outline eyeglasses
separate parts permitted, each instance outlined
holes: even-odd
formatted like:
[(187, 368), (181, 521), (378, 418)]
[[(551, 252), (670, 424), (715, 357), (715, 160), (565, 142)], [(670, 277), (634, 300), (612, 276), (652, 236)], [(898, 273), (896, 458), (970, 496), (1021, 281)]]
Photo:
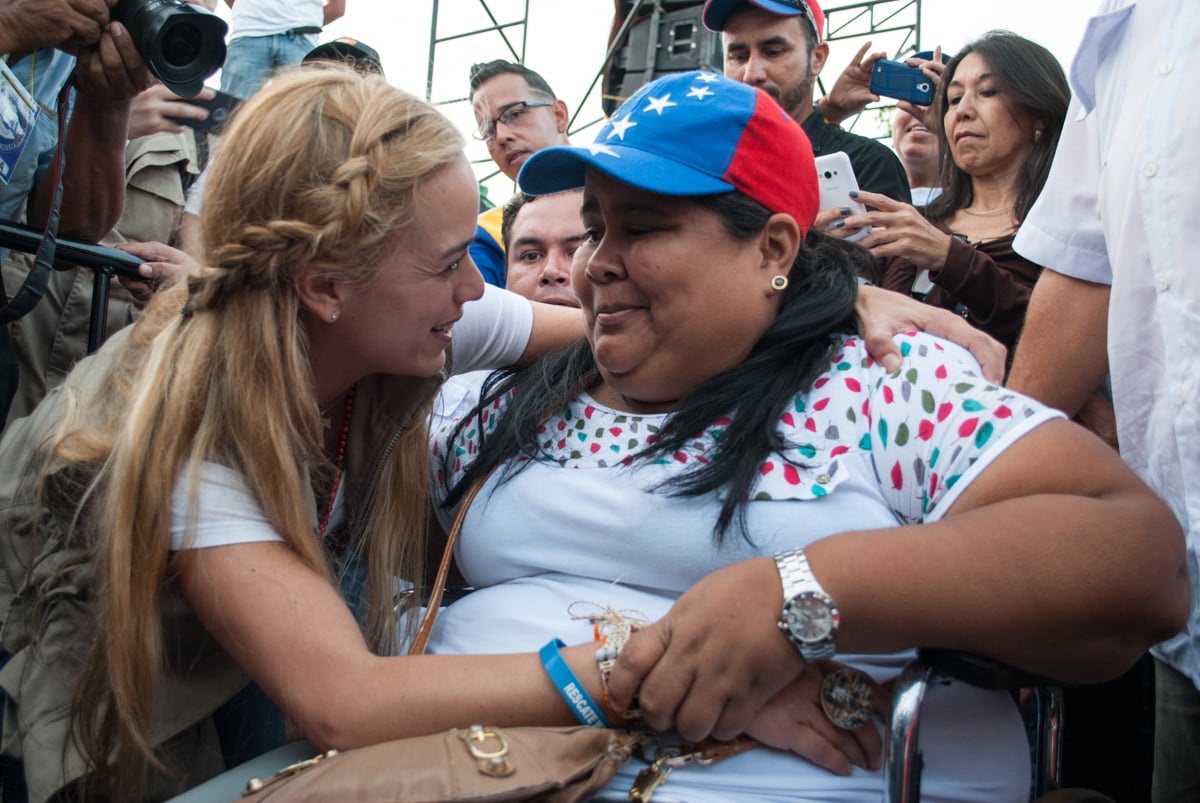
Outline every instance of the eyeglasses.
[(531, 108), (546, 107), (552, 106), (553, 102), (541, 101), (519, 101), (504, 107), (498, 116), (487, 123), (486, 127), (481, 125), (474, 135), (477, 139), (484, 141), (492, 141), (496, 136), (498, 123), (502, 123), (510, 128), (523, 125), (527, 110)]

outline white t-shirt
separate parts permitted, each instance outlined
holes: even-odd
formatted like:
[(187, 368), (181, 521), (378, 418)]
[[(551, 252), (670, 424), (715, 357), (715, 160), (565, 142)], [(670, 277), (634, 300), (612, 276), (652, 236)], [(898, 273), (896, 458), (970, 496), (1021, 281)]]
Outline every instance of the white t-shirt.
[(324, 0), (236, 0), (233, 6), (228, 37), (228, 41), (247, 36), (263, 36), (280, 34), (292, 29), (306, 27), (322, 28), (324, 21)]
[[(746, 514), (751, 543), (732, 530), (718, 546), (711, 535), (719, 503), (715, 495), (684, 499), (646, 490), (703, 459), (722, 430), (722, 421), (666, 461), (630, 467), (629, 458), (663, 425), (666, 415), (636, 415), (607, 408), (585, 394), (545, 423), (544, 453), (503, 486), (493, 474), (468, 512), (456, 549), (457, 564), (475, 590), (440, 613), (429, 652), (450, 653), (501, 653), (536, 651), (553, 637), (575, 644), (592, 640), (591, 624), (570, 615), (609, 604), (652, 620), (661, 617), (679, 595), (707, 573), (737, 560), (780, 552), (838, 532), (936, 520), (998, 453), (1036, 426), (1061, 414), (981, 378), (977, 362), (960, 348), (925, 335), (897, 338), (906, 362), (901, 373), (889, 375), (872, 361), (857, 338), (850, 338), (811, 392), (800, 395), (779, 418), (779, 432), (792, 448), (765, 461)], [(1009, 694), (954, 684), (932, 690), (922, 716), (923, 800), (1025, 801), (1029, 774), (1027, 742)], [(708, 767), (678, 769), (656, 795), (665, 801), (878, 800), (883, 785), (880, 773), (856, 769), (850, 778), (837, 778), (792, 755), (760, 748)], [(485, 421), (451, 442), (449, 427), (433, 439), (435, 495), (443, 495), (460, 477), (478, 452), (478, 431), (488, 431), (505, 405), (497, 401)], [(913, 654), (836, 657), (882, 679), (893, 677)], [(625, 796), (643, 763), (624, 766), (608, 790)], [(438, 509), (447, 526), (455, 512)]]
[[(176, 480), (172, 500), (171, 550), (201, 548), (254, 542), (283, 540), (267, 521), (260, 504), (247, 490), (241, 473), (213, 463), (203, 463), (195, 489), (197, 505), (189, 506), (193, 486), (185, 468)], [(532, 331), (532, 309), (528, 301), (519, 295), (491, 286), (485, 286), (484, 296), (464, 305), (462, 318), (454, 325), (454, 370), (470, 371), (512, 364), (523, 352)], [(328, 523), (332, 528), (340, 521), (343, 508), (342, 487), (340, 483)]]

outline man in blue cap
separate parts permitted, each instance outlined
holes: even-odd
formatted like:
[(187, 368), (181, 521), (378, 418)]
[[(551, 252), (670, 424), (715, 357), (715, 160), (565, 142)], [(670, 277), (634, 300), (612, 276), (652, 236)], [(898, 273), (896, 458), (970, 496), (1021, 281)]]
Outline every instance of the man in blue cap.
[(724, 71), (727, 77), (762, 88), (799, 122), (811, 142), (816, 156), (843, 150), (849, 156), (858, 184), (862, 189), (881, 193), (900, 201), (911, 202), (909, 187), (902, 163), (890, 149), (877, 141), (845, 131), (835, 124), (827, 123), (813, 103), (814, 86), (828, 56), (829, 48), (823, 40), (825, 19), (817, 0), (708, 0), (703, 11), (703, 23), (711, 30), (721, 33), (724, 50)]

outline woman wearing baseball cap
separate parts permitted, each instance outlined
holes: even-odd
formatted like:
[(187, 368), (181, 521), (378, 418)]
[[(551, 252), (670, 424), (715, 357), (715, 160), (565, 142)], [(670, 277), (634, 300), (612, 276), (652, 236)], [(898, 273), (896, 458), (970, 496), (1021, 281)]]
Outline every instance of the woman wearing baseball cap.
[[(897, 337), (904, 364), (890, 373), (868, 356), (854, 325), (855, 273), (866, 251), (809, 230), (818, 209), (815, 169), (801, 129), (763, 92), (708, 72), (672, 74), (647, 85), (621, 107), (590, 146), (548, 148), (531, 157), (520, 174), (521, 190), (536, 195), (583, 185), (586, 240), (574, 259), (572, 282), (582, 304), (586, 338), (566, 351), (484, 383), (476, 411), (435, 437), (436, 492), (446, 495), (448, 518), (474, 480), (487, 479), (462, 528), (457, 563), (476, 590), (444, 611), (432, 647), (442, 653), (529, 651), (547, 640), (586, 641), (621, 617), (655, 622), (596, 654), (602, 672), (578, 671), (579, 679), (610, 715), (633, 716), (683, 742), (750, 734), (764, 745), (709, 767), (674, 771), (659, 794), (672, 800), (877, 800), (882, 788), (878, 715), (888, 704), (880, 685), (896, 675), (918, 645), (965, 650), (1067, 682), (1116, 675), (1187, 615), (1182, 543), (1170, 513), (1102, 443), (1036, 402), (988, 383), (966, 351), (917, 332)], [(1029, 765), (1024, 731), (1010, 695), (954, 683), (930, 695), (921, 721), (926, 799), (999, 801), (1027, 799)], [(625, 795), (646, 765), (633, 762), (607, 789)]]
[[(512, 362), (538, 338), (526, 302), (490, 296), (467, 253), (477, 209), (476, 184), (451, 124), (432, 107), (371, 75), (334, 67), (278, 77), (233, 117), (206, 199), (203, 269), (158, 294), (139, 323), (84, 362), (28, 417), (10, 424), (0, 445), (0, 595), (5, 755), (21, 754), (31, 799), (161, 799), (218, 771), (267, 713), (238, 693), (262, 691), (315, 747), (344, 749), (476, 723), (549, 725), (634, 718), (637, 685), (646, 722), (681, 739), (748, 734), (764, 745), (709, 768), (674, 772), (659, 800), (859, 799), (879, 792), (880, 736), (870, 716), (887, 705), (880, 686), (918, 644), (962, 648), (1065, 679), (1113, 674), (1180, 623), (1188, 604), (1177, 524), (1109, 451), (1037, 404), (983, 382), (967, 354), (929, 336), (900, 337), (907, 362), (892, 374), (870, 361), (852, 330), (855, 246), (809, 233), (817, 198), (812, 163), (776, 164), (775, 147), (794, 155), (804, 137), (763, 92), (695, 72), (657, 81), (633, 98), (590, 148), (546, 151), (526, 164), (530, 191), (583, 183), (589, 241), (573, 265), (588, 339), (492, 389), (471, 425), (435, 440), (435, 473), (424, 421), (454, 342), (454, 368)], [(1007, 695), (951, 686), (922, 718), (927, 793), (960, 800), (1014, 800), (1025, 787), (1023, 735)], [(491, 466), (503, 466), (469, 508), (456, 557), (476, 590), (442, 614), (434, 642), (441, 655), (396, 656), (402, 625), (396, 578), (421, 578), (427, 488), (452, 495)], [(621, 649), (632, 619), (658, 620)], [(608, 787), (624, 800), (639, 765)], [(220, 712), (239, 726), (219, 733)]]

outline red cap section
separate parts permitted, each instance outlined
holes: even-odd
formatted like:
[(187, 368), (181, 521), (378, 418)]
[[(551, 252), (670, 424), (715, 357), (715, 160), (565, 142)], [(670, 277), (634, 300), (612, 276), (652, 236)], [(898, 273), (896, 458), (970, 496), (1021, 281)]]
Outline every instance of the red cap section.
[(742, 192), (773, 211), (789, 213), (806, 236), (819, 210), (819, 188), (811, 143), (803, 131), (765, 92), (758, 90), (755, 111), (744, 129), (736, 151), (724, 178)]

